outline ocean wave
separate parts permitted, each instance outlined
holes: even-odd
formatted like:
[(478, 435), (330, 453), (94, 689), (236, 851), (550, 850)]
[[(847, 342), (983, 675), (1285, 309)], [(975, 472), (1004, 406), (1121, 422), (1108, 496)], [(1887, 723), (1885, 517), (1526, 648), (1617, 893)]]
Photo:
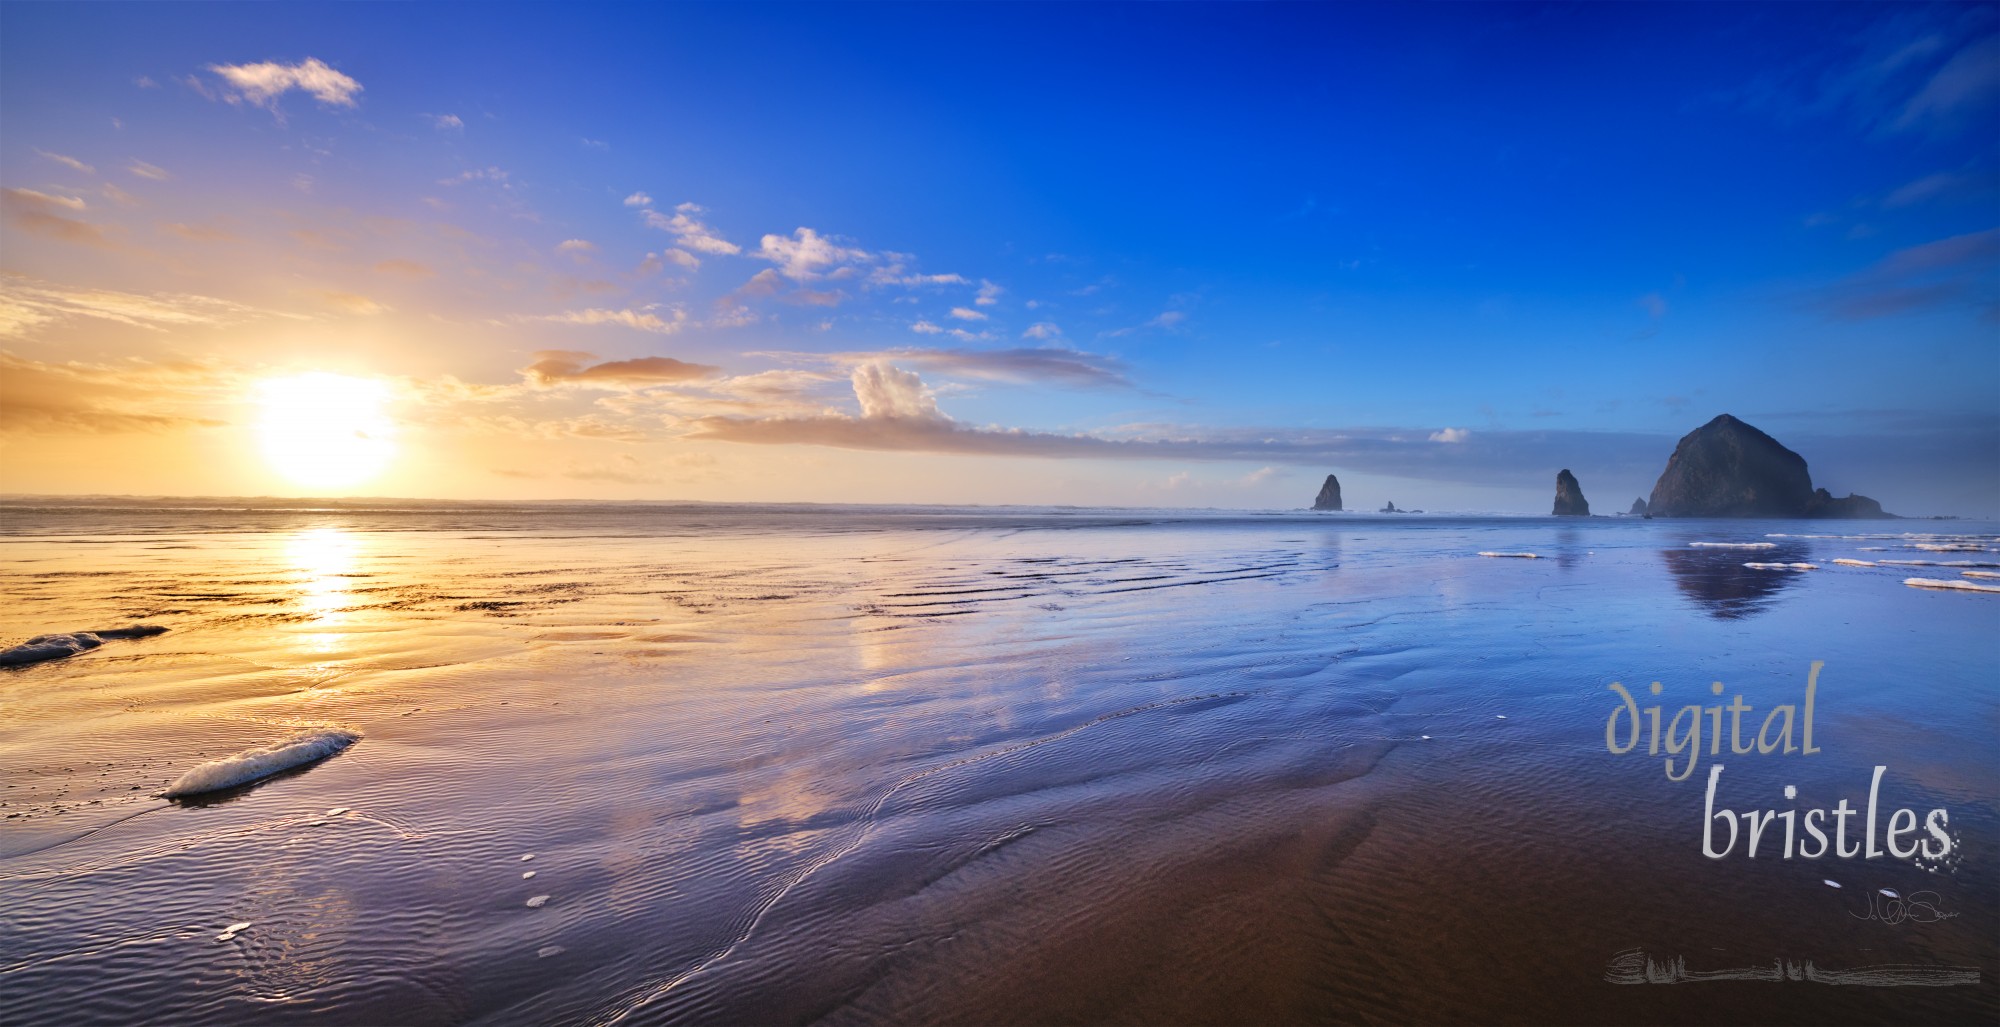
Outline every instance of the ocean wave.
[(1775, 549), (1777, 544), (1768, 542), (1739, 543), (1733, 542), (1690, 542), (1689, 547), (1700, 548), (1747, 549)]
[(98, 647), (108, 640), (148, 637), (166, 632), (167, 628), (151, 625), (137, 625), (126, 628), (75, 632), (34, 636), (23, 643), (0, 652), (0, 666), (17, 666), (72, 656)]
[(1966, 567), (2000, 567), (2000, 563), (1981, 561), (1968, 561), (1888, 560), (1877, 561), (1884, 565), (1908, 566), (1945, 567), (1968, 568)]
[(1500, 558), (1515, 558), (1536, 559), (1540, 558), (1538, 554), (1526, 552), (1507, 552), (1481, 551), (1477, 555), (1481, 557)]
[(170, 785), (161, 797), (170, 799), (196, 795), (242, 785), (276, 773), (326, 758), (346, 748), (362, 737), (359, 732), (343, 728), (317, 728), (298, 731), (267, 744), (194, 767)]
[(2000, 585), (1986, 585), (1968, 581), (1953, 579), (1933, 579), (1912, 577), (1903, 581), (1907, 586), (1932, 589), (1970, 591), (2000, 594)]
[(1876, 563), (1869, 561), (1846, 558), (1837, 558), (1832, 561), (1834, 564), (1847, 566), (1870, 567), (1876, 566)]
[(1964, 577), (1989, 579), (2000, 579), (2000, 572), (1976, 570), (1965, 570), (1960, 572)]
[(1803, 571), (1820, 569), (1816, 564), (1802, 562), (1794, 563), (1770, 562), (1747, 562), (1742, 565), (1749, 569), (1772, 570), (1786, 570)]

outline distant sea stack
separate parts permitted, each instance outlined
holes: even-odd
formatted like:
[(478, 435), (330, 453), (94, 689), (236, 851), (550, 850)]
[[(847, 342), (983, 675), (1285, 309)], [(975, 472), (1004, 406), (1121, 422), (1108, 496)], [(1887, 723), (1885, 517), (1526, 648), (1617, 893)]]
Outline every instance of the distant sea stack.
[(1335, 475), (1329, 473), (1315, 500), (1312, 509), (1318, 511), (1339, 511), (1343, 510), (1340, 485)]
[(1680, 439), (1645, 508), (1653, 517), (1888, 517), (1874, 501), (1858, 495), (1836, 500), (1822, 490), (1816, 497), (1804, 459), (1763, 432), (1729, 414), (1722, 414)]
[(1634, 502), (1628, 513), (1633, 516), (1644, 515), (1648, 513), (1647, 501), (1643, 498), (1635, 498)]
[(1556, 492), (1552, 514), (1556, 516), (1589, 516), (1589, 506), (1582, 492), (1578, 481), (1569, 469), (1562, 469), (1556, 478)]
[(1385, 507), (1378, 511), (1381, 513), (1398, 513), (1404, 511), (1399, 511), (1391, 499)]

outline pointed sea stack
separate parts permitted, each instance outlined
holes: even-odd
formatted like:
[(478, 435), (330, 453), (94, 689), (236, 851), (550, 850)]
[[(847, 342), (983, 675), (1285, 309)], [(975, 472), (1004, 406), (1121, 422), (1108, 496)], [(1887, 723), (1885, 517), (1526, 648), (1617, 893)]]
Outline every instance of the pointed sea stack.
[(1578, 481), (1569, 469), (1562, 469), (1557, 476), (1556, 493), (1552, 515), (1557, 516), (1589, 516), (1589, 506), (1582, 492)]
[(1378, 511), (1381, 513), (1397, 513), (1404, 512), (1398, 510), (1394, 505), (1393, 501), (1389, 501), (1385, 507)]
[(1628, 512), (1629, 515), (1636, 516), (1646, 515), (1648, 511), (1647, 501), (1643, 498), (1635, 498), (1634, 502)]
[(1682, 438), (1655, 486), (1647, 508), (1654, 517), (1807, 517), (1813, 493), (1805, 459), (1768, 435), (1729, 414), (1722, 414)]
[(1339, 511), (1343, 510), (1340, 485), (1335, 475), (1329, 473), (1311, 508), (1316, 511)]

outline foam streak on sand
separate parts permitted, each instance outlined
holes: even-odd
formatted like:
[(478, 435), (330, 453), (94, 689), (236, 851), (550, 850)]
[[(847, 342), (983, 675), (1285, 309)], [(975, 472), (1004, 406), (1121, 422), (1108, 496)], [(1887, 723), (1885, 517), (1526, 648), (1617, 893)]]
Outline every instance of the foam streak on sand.
[(1990, 593), (2000, 593), (2000, 585), (1986, 585), (1968, 581), (1949, 579), (1933, 579), (1912, 577), (1904, 580), (1906, 585), (1921, 588), (1983, 592)]
[(1739, 543), (1723, 542), (1691, 542), (1688, 546), (1696, 548), (1754, 549), (1769, 549), (1776, 548), (1776, 544), (1768, 542)]
[(1817, 565), (1803, 562), (1791, 563), (1756, 562), (1747, 562), (1742, 565), (1749, 569), (1772, 570), (1786, 570), (1803, 571), (1819, 569)]
[(1526, 552), (1507, 552), (1481, 551), (1477, 555), (1481, 557), (1498, 558), (1513, 558), (1536, 559), (1540, 558), (1538, 554)]
[(1831, 562), (1838, 565), (1864, 567), (1872, 567), (1877, 565), (1874, 562), (1862, 560), (1845, 558), (1837, 558)]
[(75, 632), (34, 636), (23, 643), (0, 652), (0, 666), (17, 666), (67, 657), (99, 647), (105, 640), (147, 637), (165, 632), (166, 628), (152, 625), (137, 625), (127, 628)]
[(1960, 571), (1963, 576), (1973, 578), (1982, 578), (1991, 579), (2000, 578), (2000, 572), (1973, 570)]
[(185, 773), (162, 793), (163, 798), (173, 799), (226, 789), (326, 758), (346, 748), (362, 736), (357, 732), (340, 728), (318, 728), (298, 731), (263, 746), (252, 748), (226, 758), (202, 764)]

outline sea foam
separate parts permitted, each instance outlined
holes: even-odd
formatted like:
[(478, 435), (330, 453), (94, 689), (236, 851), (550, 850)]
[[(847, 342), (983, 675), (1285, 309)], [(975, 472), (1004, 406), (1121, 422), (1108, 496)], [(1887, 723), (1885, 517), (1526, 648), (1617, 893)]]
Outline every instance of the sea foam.
[(1962, 580), (1933, 579), (1912, 577), (1904, 580), (1907, 586), (1932, 589), (1969, 591), (1991, 593), (2000, 593), (2000, 585), (1988, 585)]
[(1806, 571), (1820, 569), (1816, 564), (1802, 562), (1792, 563), (1767, 562), (1747, 562), (1742, 565), (1749, 569)]
[(1862, 560), (1846, 558), (1837, 558), (1832, 561), (1834, 564), (1847, 566), (1870, 567), (1877, 566), (1874, 562)]
[(194, 767), (169, 786), (161, 797), (172, 799), (212, 792), (251, 782), (279, 772), (321, 760), (346, 748), (361, 737), (358, 732), (342, 728), (314, 728), (297, 731), (270, 743)]
[(1688, 545), (1697, 548), (1754, 549), (1775, 549), (1777, 544), (1768, 542), (1739, 543), (1733, 542), (1692, 542)]
[(1536, 559), (1540, 558), (1538, 554), (1523, 552), (1507, 552), (1481, 551), (1477, 555), (1481, 557), (1498, 558), (1515, 558)]
[(69, 657), (99, 647), (105, 640), (147, 637), (165, 632), (166, 628), (152, 625), (137, 625), (126, 628), (75, 632), (35, 636), (23, 643), (0, 652), (0, 666), (16, 666)]

